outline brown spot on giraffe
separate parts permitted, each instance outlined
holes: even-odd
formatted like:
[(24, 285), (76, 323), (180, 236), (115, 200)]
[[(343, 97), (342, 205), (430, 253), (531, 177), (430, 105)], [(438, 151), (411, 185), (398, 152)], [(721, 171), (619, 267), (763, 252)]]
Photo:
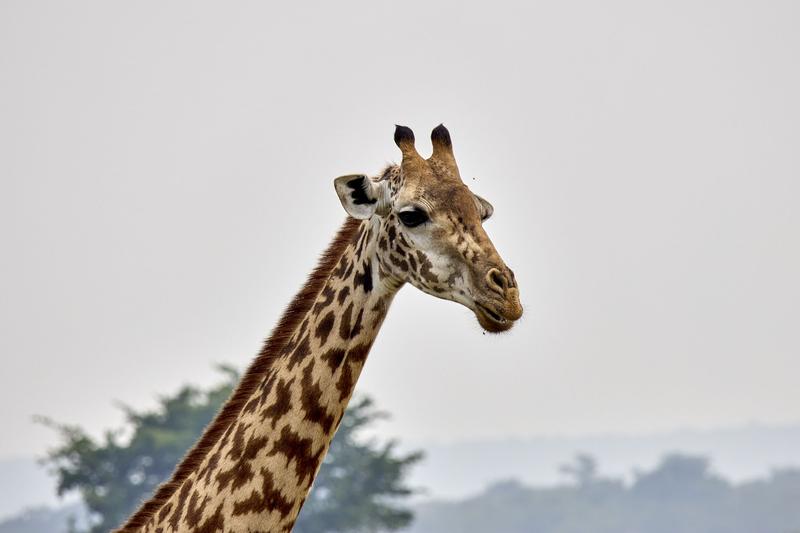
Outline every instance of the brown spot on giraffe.
[(323, 345), (327, 342), (328, 335), (329, 335), (334, 325), (336, 316), (334, 312), (330, 311), (321, 319), (316, 328), (315, 333), (315, 337), (320, 338), (320, 344)]
[(362, 331), (362, 321), (364, 312), (364, 308), (360, 309), (352, 326), (350, 330), (349, 338), (352, 339), (357, 337)]
[(357, 345), (351, 349), (348, 353), (347, 358), (348, 362), (351, 362), (359, 365), (363, 365), (371, 348), (371, 342), (368, 344), (363, 344)]
[(169, 514), (172, 509), (172, 503), (168, 503), (159, 511), (158, 516), (159, 520), (164, 521)]
[(347, 298), (350, 292), (350, 288), (349, 286), (345, 286), (340, 289), (337, 299), (339, 306), (342, 306)]
[(235, 491), (250, 482), (254, 474), (254, 470), (251, 464), (259, 452), (268, 444), (268, 437), (256, 437), (248, 440), (243, 449), (229, 470), (225, 470), (218, 473), (216, 479), (222, 491), (230, 484), (231, 491)]
[(322, 390), (318, 383), (314, 381), (313, 374), (313, 365), (308, 365), (303, 375), (303, 393), (301, 396), (301, 402), (305, 415), (305, 420), (320, 425), (326, 434), (330, 432), (333, 426), (334, 420), (334, 416), (330, 415), (325, 406), (319, 403), (319, 400), (322, 396)]
[(284, 496), (276, 485), (273, 474), (268, 469), (262, 469), (260, 473), (262, 482), (259, 490), (253, 490), (245, 500), (238, 501), (234, 504), (233, 513), (236, 516), (244, 514), (261, 512), (265, 509), (273, 510), (282, 516), (288, 515), (292, 510), (295, 503)]
[(201, 502), (200, 496), (197, 491), (194, 491), (189, 499), (186, 511), (184, 522), (191, 529), (195, 530), (201, 521), (203, 516), (203, 511), (207, 504), (208, 500), (208, 496), (204, 497)]
[(344, 360), (346, 355), (346, 351), (341, 348), (332, 348), (326, 352), (321, 356), (321, 360), (329, 366), (331, 373), (334, 373), (342, 364)]
[(401, 271), (406, 272), (409, 270), (409, 266), (408, 262), (392, 254), (390, 257), (391, 262), (401, 270)]
[(326, 287), (322, 292), (323, 299), (317, 302), (313, 308), (314, 312), (318, 314), (324, 309), (328, 307), (333, 301), (336, 292), (334, 288), (330, 287)]
[(172, 529), (177, 530), (183, 511), (186, 500), (187, 499), (192, 488), (191, 480), (187, 480), (182, 485), (178, 495), (174, 511), (168, 520), (169, 524), (171, 525)]
[(209, 456), (208, 461), (203, 465), (201, 467), (197, 475), (198, 479), (203, 480), (205, 484), (209, 484), (211, 480), (212, 473), (216, 470), (220, 460), (221, 456), (221, 451), (218, 449)]
[(314, 445), (312, 438), (305, 438), (301, 436), (287, 427), (284, 427), (280, 435), (267, 455), (272, 456), (276, 454), (282, 454), (286, 459), (288, 464), (294, 464), (294, 469), (298, 478), (301, 483), (310, 482), (321, 461), (325, 448), (321, 448), (315, 453), (312, 452)]
[(273, 430), (279, 420), (289, 412), (291, 408), (292, 388), (295, 378), (288, 381), (281, 378), (275, 389), (276, 394), (275, 399), (268, 407), (263, 410), (262, 417), (265, 421), (270, 421)]
[(344, 364), (342, 365), (339, 377), (336, 383), (336, 387), (339, 392), (339, 397), (341, 401), (348, 397), (351, 393), (355, 385), (355, 381), (356, 377), (351, 368), (350, 362), (345, 360)]
[(352, 329), (351, 321), (352, 315), (353, 305), (351, 302), (345, 309), (341, 317), (339, 331), (339, 335), (341, 339), (346, 340), (350, 338)]
[(213, 514), (205, 521), (201, 523), (198, 527), (191, 530), (195, 533), (220, 533), (225, 531), (225, 518), (222, 512), (222, 504), (219, 504)]
[(438, 277), (435, 276), (432, 271), (432, 264), (425, 254), (421, 251), (417, 251), (417, 259), (420, 265), (419, 273), (423, 280), (433, 283), (438, 282)]
[(358, 272), (354, 279), (354, 287), (361, 286), (365, 293), (369, 293), (372, 289), (373, 285), (372, 280), (372, 274), (371, 263), (368, 259), (364, 264), (363, 268), (363, 272)]

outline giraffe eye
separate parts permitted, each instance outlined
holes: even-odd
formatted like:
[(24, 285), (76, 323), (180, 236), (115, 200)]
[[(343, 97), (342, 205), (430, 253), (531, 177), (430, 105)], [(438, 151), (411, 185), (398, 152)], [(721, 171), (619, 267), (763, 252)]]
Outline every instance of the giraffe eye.
[(429, 218), (426, 212), (418, 208), (414, 208), (414, 209), (398, 213), (398, 217), (403, 224), (408, 227), (415, 227), (427, 222)]

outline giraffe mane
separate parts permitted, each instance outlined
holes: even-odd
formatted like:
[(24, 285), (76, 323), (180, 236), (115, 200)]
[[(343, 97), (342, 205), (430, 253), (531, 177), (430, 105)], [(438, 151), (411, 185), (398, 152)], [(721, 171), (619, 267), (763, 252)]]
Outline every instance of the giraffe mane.
[(305, 284), (287, 307), (271, 334), (229, 398), (222, 408), (205, 430), (202, 436), (178, 464), (169, 480), (161, 485), (153, 496), (142, 504), (138, 509), (117, 532), (136, 531), (147, 524), (150, 519), (178, 489), (190, 474), (198, 468), (213, 446), (240, 414), (247, 400), (257, 389), (279, 354), (302, 319), (310, 309), (329, 276), (359, 228), (361, 221), (348, 217), (320, 258), (316, 267), (309, 276)]

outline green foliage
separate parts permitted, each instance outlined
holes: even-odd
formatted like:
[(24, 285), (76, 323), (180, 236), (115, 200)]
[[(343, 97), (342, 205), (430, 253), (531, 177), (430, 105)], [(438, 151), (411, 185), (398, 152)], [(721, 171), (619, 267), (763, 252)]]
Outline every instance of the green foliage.
[[(156, 487), (168, 478), (177, 463), (196, 440), (228, 397), (239, 378), (236, 371), (228, 367), (220, 367), (226, 377), (224, 382), (206, 391), (185, 385), (176, 394), (160, 398), (157, 409), (139, 412), (125, 406), (126, 431), (107, 431), (101, 440), (96, 440), (79, 427), (43, 421), (59, 432), (61, 444), (49, 453), (45, 460), (56, 473), (58, 493), (78, 492), (94, 518), (91, 533), (105, 532), (121, 524), (142, 501), (153, 493)], [(345, 415), (296, 527), (296, 532), (315, 533), (394, 530), (411, 522), (411, 512), (398, 504), (412, 492), (402, 482), (408, 468), (420, 459), (420, 453), (397, 457), (393, 443), (362, 442), (357, 438), (360, 430), (370, 425), (383, 415), (374, 409), (371, 400), (365, 398), (353, 401)]]
[(79, 427), (44, 421), (60, 433), (61, 445), (50, 452), (46, 460), (53, 468), (57, 477), (57, 488), (59, 496), (77, 490), (96, 521), (92, 532), (105, 532), (121, 524), (140, 502), (154, 492), (155, 488), (169, 476), (179, 460), (194, 442), (228, 396), (238, 379), (236, 371), (228, 367), (220, 367), (227, 377), (224, 382), (206, 391), (189, 386), (182, 387), (176, 394), (160, 398), (158, 407), (154, 410), (139, 412), (124, 406), (127, 430), (107, 431), (99, 442)]
[(411, 494), (411, 490), (402, 484), (402, 480), (408, 469), (422, 458), (421, 452), (398, 457), (395, 450), (396, 442), (388, 442), (381, 446), (373, 441), (359, 442), (358, 432), (386, 415), (382, 412), (376, 411), (371, 400), (365, 397), (352, 402), (348, 409), (294, 529), (294, 533), (370, 532), (384, 530), (396, 530), (409, 524), (413, 516), (410, 510), (397, 507), (396, 503)]
[(473, 533), (491, 531), (497, 533), (655, 533), (784, 533), (800, 531), (800, 470), (781, 470), (773, 472), (768, 479), (738, 484), (733, 484), (713, 473), (706, 458), (682, 455), (668, 455), (654, 470), (638, 473), (632, 483), (600, 477), (594, 459), (579, 455), (574, 464), (561, 469), (572, 479), (569, 485), (546, 488), (531, 488), (514, 481), (497, 483), (478, 496), (459, 502), (433, 502), (420, 506), (411, 533), (439, 533), (450, 531)]

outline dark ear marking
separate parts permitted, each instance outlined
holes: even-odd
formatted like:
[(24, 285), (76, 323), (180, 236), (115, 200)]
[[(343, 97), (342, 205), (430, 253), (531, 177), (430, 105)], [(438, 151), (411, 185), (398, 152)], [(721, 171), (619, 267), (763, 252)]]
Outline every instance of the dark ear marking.
[(364, 176), (360, 176), (347, 182), (347, 186), (352, 189), (351, 196), (353, 203), (358, 205), (365, 204), (375, 204), (378, 200), (369, 198), (366, 192), (366, 186), (368, 185), (365, 180), (369, 179)]

